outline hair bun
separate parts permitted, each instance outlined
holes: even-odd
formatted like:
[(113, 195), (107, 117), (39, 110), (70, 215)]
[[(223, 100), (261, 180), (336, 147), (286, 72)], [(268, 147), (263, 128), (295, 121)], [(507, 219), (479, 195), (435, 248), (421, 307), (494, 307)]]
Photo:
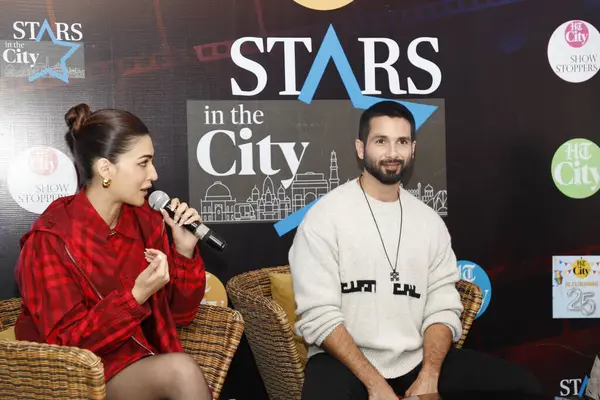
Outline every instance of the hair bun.
[(65, 121), (68, 127), (70, 132), (74, 135), (78, 132), (86, 121), (91, 115), (91, 109), (87, 104), (81, 103), (71, 108), (65, 115)]

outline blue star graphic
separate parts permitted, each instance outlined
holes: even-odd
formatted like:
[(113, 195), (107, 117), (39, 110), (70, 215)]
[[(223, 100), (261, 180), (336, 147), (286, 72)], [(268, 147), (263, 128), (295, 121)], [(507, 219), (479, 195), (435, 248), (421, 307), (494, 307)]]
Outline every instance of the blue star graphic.
[[(334, 62), (353, 106), (357, 109), (366, 109), (376, 103), (386, 100), (396, 101), (407, 107), (414, 114), (417, 131), (435, 111), (439, 107), (430, 105), (375, 97), (363, 95), (336, 33), (332, 25), (330, 25), (309, 72), (298, 99), (303, 102), (309, 104), (313, 99), (319, 84), (328, 64), (330, 59)], [(273, 225), (279, 236), (282, 236), (299, 226), (305, 214), (318, 200), (317, 199)]]
[(59, 73), (55, 72), (52, 68), (47, 68), (33, 75), (29, 76), (28, 80), (31, 82), (38, 79), (43, 76), (48, 75), (56, 78), (66, 83), (69, 83), (68, 74), (68, 70), (66, 62), (81, 46), (81, 44), (72, 43), (63, 41), (57, 40), (47, 20), (44, 21), (36, 38), (36, 42), (40, 42), (45, 32), (47, 32), (51, 39), (53, 44), (69, 48), (66, 54), (60, 59), (61, 72)]

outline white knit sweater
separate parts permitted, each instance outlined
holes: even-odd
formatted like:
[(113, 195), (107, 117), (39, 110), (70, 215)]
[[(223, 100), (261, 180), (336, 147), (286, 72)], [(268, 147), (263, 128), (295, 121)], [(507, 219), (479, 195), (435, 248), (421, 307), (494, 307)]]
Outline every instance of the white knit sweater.
[[(426, 328), (434, 323), (443, 323), (451, 329), (454, 341), (458, 341), (462, 333), (460, 315), (463, 309), (455, 284), (460, 278), (447, 227), (435, 211), (402, 188), (400, 197), (402, 202), (404, 221), (397, 268), (400, 278), (400, 282), (391, 282), (390, 275), (392, 269), (383, 249), (380, 237), (362, 191), (356, 179), (338, 187), (319, 200), (307, 213), (297, 231), (289, 256), (295, 294), (297, 321), (295, 328), (310, 346), (308, 357), (323, 351), (319, 346), (339, 324), (343, 324), (365, 356), (385, 378), (393, 378), (406, 374), (423, 360), (423, 335)], [(400, 225), (400, 208), (398, 202), (381, 202), (367, 195), (392, 265), (395, 261)]]

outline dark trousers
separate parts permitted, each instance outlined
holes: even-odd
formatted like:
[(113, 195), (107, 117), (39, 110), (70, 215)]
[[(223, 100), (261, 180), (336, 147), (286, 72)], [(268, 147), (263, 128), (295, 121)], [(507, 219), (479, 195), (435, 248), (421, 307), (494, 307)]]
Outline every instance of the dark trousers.
[[(505, 360), (465, 349), (459, 349), (451, 348), (444, 361), (440, 373), (438, 384), (438, 390), (440, 394), (472, 391), (476, 392), (491, 391), (504, 391), (528, 393), (541, 393), (540, 384), (531, 373), (519, 365), (510, 363)], [(326, 353), (319, 353), (308, 360), (305, 372), (305, 379), (302, 394), (302, 400), (368, 400), (368, 392), (360, 380), (344, 365), (333, 357)], [(416, 379), (421, 368), (420, 363), (417, 367), (404, 376), (387, 380), (390, 385), (398, 395), (404, 396), (405, 392)]]

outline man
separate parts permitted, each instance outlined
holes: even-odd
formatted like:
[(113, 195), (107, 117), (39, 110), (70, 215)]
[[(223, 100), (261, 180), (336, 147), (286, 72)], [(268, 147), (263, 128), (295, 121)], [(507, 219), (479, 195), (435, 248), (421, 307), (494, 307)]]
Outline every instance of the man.
[(429, 393), (475, 390), (502, 390), (539, 392), (539, 385), (533, 376), (519, 366), (467, 350), (457, 350), (450, 345), (462, 336), (460, 316), (463, 309), (460, 296), (455, 286), (459, 273), (448, 230), (436, 212), (399, 186), (401, 177), (413, 161), (416, 146), (414, 118), (409, 110), (397, 102), (383, 101), (366, 110), (361, 116), (356, 150), (365, 167), (361, 176), (340, 186), (321, 199), (309, 210), (298, 229), (289, 256), (297, 308), (296, 330), (310, 344), (302, 397), (307, 400), (354, 399), (384, 400)]

